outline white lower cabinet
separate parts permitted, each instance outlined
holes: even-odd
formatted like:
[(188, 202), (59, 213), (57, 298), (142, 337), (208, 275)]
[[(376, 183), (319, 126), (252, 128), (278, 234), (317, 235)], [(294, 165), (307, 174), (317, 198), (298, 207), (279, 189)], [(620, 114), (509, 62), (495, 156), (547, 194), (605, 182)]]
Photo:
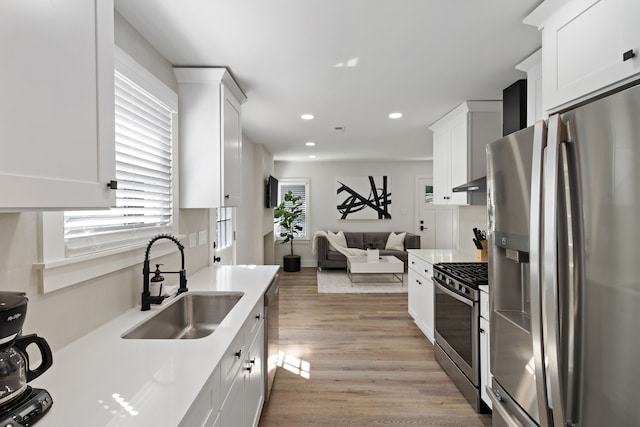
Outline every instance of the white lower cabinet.
[(261, 300), (249, 317), (238, 335), (241, 339), (234, 340), (235, 347), (230, 348), (229, 352), (235, 360), (225, 366), (231, 366), (226, 373), (223, 366), (222, 378), (222, 396), (228, 390), (221, 407), (219, 425), (223, 427), (257, 426), (264, 401), (264, 375), (262, 367), (264, 354), (264, 333), (263, 304)]
[(492, 404), (487, 391), (487, 387), (490, 386), (492, 376), (490, 370), (490, 351), (489, 342), (490, 333), (489, 322), (488, 295), (486, 292), (480, 291), (480, 313), (479, 330), (480, 336), (479, 340), (480, 348), (480, 374), (481, 400), (490, 408), (492, 408)]
[(254, 427), (258, 424), (264, 401), (264, 373), (262, 368), (264, 353), (264, 306), (262, 299), (256, 305), (231, 344), (220, 362), (181, 422), (179, 427)]
[(432, 265), (426, 261), (410, 253), (409, 258), (408, 281), (408, 302), (409, 314), (413, 317), (416, 324), (419, 328), (432, 343), (434, 342), (434, 294), (433, 283), (431, 278), (433, 274)]
[(210, 427), (215, 425), (215, 421), (218, 416), (218, 411), (221, 403), (220, 388), (220, 368), (218, 365), (204, 387), (192, 404), (187, 414), (180, 423), (180, 427)]

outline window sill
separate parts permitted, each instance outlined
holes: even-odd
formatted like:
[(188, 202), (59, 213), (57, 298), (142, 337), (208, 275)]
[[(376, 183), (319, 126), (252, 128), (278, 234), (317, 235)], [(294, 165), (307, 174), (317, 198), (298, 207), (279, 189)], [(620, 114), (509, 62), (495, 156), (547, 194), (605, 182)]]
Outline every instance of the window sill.
[[(65, 258), (45, 261), (40, 263), (34, 263), (33, 268), (41, 272), (42, 293), (48, 293), (114, 272), (137, 264), (141, 264), (144, 260), (144, 250), (149, 242), (142, 242), (137, 244), (117, 249), (71, 258)], [(152, 259), (177, 251), (177, 246), (172, 242), (159, 241), (153, 245)], [(180, 239), (185, 236), (176, 236)]]

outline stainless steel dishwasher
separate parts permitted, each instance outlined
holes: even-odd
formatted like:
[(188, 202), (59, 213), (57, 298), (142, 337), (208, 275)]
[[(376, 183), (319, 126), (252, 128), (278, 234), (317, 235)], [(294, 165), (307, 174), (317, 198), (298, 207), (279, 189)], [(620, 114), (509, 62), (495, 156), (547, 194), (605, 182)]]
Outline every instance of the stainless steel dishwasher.
[(275, 379), (279, 354), (279, 277), (277, 273), (265, 293), (264, 300), (265, 344), (266, 357), (263, 358), (264, 362), (264, 372), (266, 372), (265, 385), (265, 403), (269, 401), (272, 386)]

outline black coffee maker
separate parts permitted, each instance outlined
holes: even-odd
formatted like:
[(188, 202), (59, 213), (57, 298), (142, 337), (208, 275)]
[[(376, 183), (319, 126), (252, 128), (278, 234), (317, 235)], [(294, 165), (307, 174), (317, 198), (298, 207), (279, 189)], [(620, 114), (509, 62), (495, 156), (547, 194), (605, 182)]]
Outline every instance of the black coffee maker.
[[(53, 402), (47, 390), (32, 388), (26, 384), (36, 378), (46, 371), (52, 364), (52, 352), (45, 339), (34, 334), (24, 336), (20, 334), (26, 315), (28, 299), (25, 293), (17, 292), (0, 292), (0, 426), (11, 425), (20, 425), (27, 426), (32, 425), (49, 409)], [(41, 363), (34, 369), (30, 368), (27, 347), (36, 347), (41, 355)]]

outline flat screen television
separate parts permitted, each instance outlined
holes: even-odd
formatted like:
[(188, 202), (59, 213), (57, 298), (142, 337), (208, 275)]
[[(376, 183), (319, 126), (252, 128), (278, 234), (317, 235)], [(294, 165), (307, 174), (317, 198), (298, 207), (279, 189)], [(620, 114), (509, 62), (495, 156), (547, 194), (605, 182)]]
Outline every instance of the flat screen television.
[(265, 203), (267, 208), (273, 208), (277, 207), (278, 203), (278, 181), (274, 176), (269, 176), (266, 185), (265, 199)]

